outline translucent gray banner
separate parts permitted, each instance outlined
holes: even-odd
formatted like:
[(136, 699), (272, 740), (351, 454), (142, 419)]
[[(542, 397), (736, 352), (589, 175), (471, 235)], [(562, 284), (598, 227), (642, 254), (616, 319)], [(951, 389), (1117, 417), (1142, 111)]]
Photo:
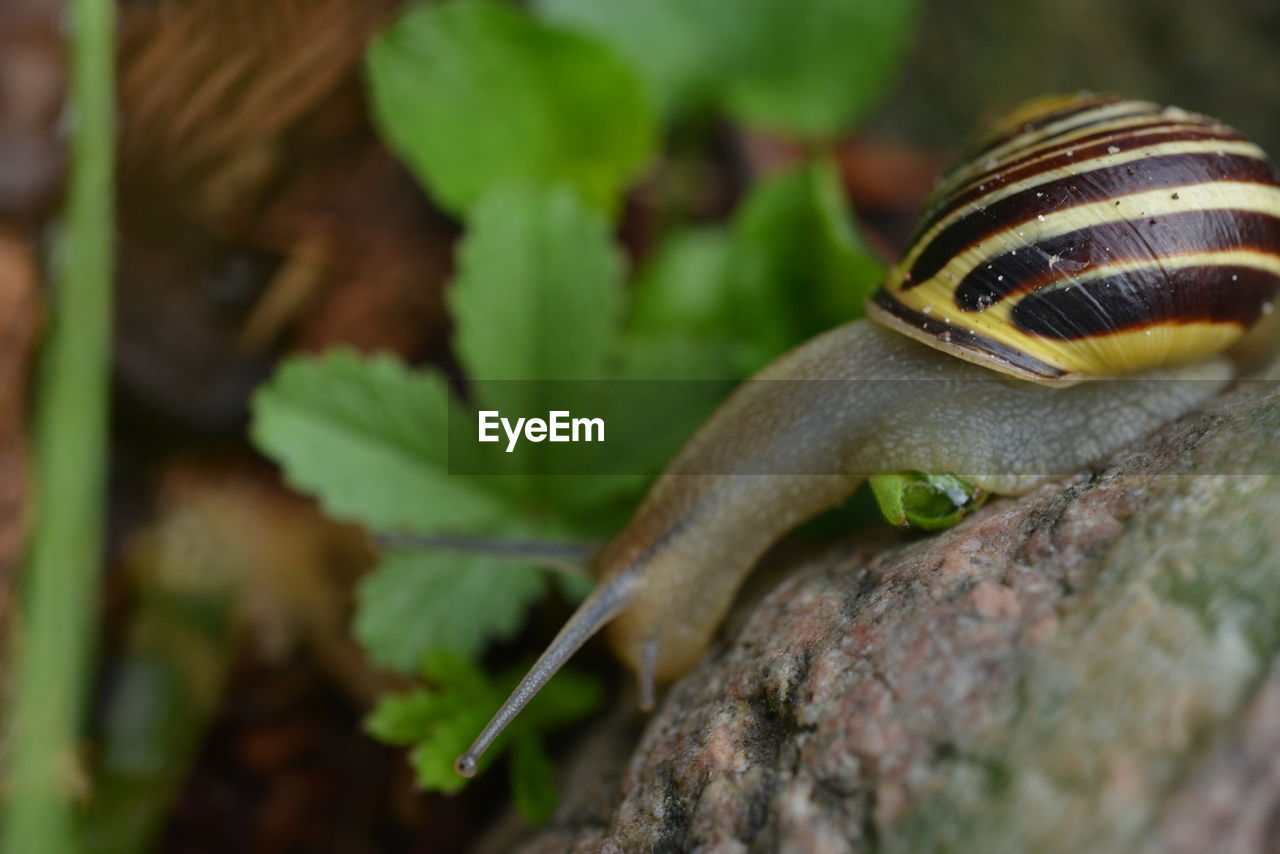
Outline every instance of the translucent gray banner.
[[(1125, 379), (1086, 381), (1063, 389), (1001, 379), (750, 380), (740, 384), (700, 381), (475, 382), (469, 387), (472, 403), (451, 412), (448, 457), (451, 473), (495, 475), (619, 474), (654, 475), (666, 470), (684, 475), (864, 475), (910, 470), (956, 473), (985, 479), (1046, 477), (1071, 473), (1148, 435), (1170, 421), (1193, 412), (1227, 388), (1265, 409), (1280, 443), (1280, 389), (1275, 381), (1229, 382), (1220, 376), (1194, 379)], [(1221, 473), (1279, 474), (1275, 455), (1247, 453)]]

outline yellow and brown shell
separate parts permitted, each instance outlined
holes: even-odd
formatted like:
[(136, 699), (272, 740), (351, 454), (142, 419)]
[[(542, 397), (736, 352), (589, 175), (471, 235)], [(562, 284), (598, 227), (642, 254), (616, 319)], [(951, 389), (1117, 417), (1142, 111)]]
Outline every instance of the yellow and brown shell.
[(1086, 375), (1105, 376), (1193, 361), (1227, 349), (1270, 308), (1280, 285), (1280, 182), (1262, 150), (1216, 120), (1117, 96), (1078, 95), (1038, 99), (1023, 106), (988, 130), (975, 153), (942, 180), (904, 256), (869, 303), (871, 318), (954, 354), (1010, 374), (1040, 381), (1071, 381)]

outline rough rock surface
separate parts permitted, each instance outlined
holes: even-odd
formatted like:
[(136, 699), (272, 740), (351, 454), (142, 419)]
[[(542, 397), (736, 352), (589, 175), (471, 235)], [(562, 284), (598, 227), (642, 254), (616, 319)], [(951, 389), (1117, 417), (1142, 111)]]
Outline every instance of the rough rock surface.
[(1234, 391), (1090, 473), (1045, 486), (1022, 499), (997, 501), (953, 530), (870, 553), (853, 545), (800, 567), (758, 602), (692, 674), (673, 686), (636, 741), (635, 719), (620, 711), (602, 723), (563, 770), (564, 802), (548, 827), (521, 837), (523, 853), (664, 851), (927, 852), (1278, 852), (1280, 836), (1280, 477), (1239, 473), (1280, 470), (1280, 391), (1255, 387)]

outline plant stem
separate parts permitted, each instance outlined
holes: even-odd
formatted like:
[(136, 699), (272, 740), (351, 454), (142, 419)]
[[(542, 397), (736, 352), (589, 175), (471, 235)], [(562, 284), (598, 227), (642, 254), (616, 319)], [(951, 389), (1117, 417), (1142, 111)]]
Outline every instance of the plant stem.
[(54, 284), (39, 371), (35, 409), (37, 519), (23, 581), (26, 622), (17, 650), (10, 791), (0, 851), (56, 853), (76, 850), (71, 801), (76, 768), (76, 743), (87, 679), (88, 641), (94, 636), (103, 525), (111, 312), (114, 128), (114, 4), (108, 0), (70, 0), (71, 71), (68, 98), (71, 133), (71, 163), (63, 235), (54, 264)]

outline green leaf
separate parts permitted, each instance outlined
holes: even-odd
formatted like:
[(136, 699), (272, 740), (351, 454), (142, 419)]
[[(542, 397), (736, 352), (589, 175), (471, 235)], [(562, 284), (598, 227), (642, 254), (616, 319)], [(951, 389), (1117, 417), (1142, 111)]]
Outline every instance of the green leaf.
[(562, 596), (572, 603), (579, 603), (587, 597), (594, 586), (594, 580), (588, 576), (565, 573), (556, 573), (553, 577), (555, 583)]
[(404, 746), (415, 743), (436, 723), (444, 718), (451, 711), (450, 704), (441, 695), (427, 691), (415, 691), (410, 693), (384, 696), (365, 720), (365, 729), (375, 738), (389, 744)]
[(444, 208), (462, 214), (493, 185), (510, 180), (572, 184), (590, 203), (603, 209), (615, 208), (619, 195), (651, 159), (657, 137), (650, 95), (636, 73), (607, 47), (579, 34), (546, 26), (508, 4), (476, 0), (414, 8), (375, 38), (367, 56), (374, 114), (381, 132)]
[(650, 260), (637, 274), (629, 323), (631, 333), (642, 335), (662, 335), (677, 332), (694, 336), (723, 335), (732, 300), (728, 273), (733, 249), (732, 235), (726, 227), (712, 226), (676, 231), (660, 244)]
[[(528, 669), (523, 667), (506, 673), (500, 680), (490, 680), (475, 662), (444, 650), (434, 650), (426, 656), (422, 672), (433, 683), (432, 687), (383, 698), (376, 709), (366, 718), (365, 727), (373, 736), (397, 745), (413, 745), (409, 755), (418, 784), (426, 790), (457, 793), (468, 782), (454, 771), (455, 758), (467, 749), (493, 713)], [(598, 680), (571, 670), (558, 672), (479, 761), (482, 772), (508, 747), (512, 748), (511, 783), (518, 808), (532, 821), (543, 821), (554, 807), (553, 767), (542, 743), (543, 734), (576, 722), (595, 711), (603, 703), (604, 691)]]
[(669, 114), (681, 112), (704, 97), (713, 77), (712, 70), (715, 63), (714, 44), (707, 43), (710, 33), (692, 25), (696, 18), (689, 13), (690, 0), (543, 0), (536, 0), (535, 7), (545, 19), (584, 32), (614, 47), (643, 78), (663, 112)]
[(904, 497), (905, 487), (905, 475), (896, 474), (874, 475), (869, 478), (871, 489), (881, 513), (886, 521), (897, 527), (906, 527), (908, 523), (906, 514)]
[(734, 250), (731, 232), (726, 227), (714, 226), (678, 230), (667, 236), (637, 274), (629, 317), (621, 375), (625, 378), (655, 380), (720, 380), (736, 377), (735, 366), (742, 360), (734, 356), (739, 344), (731, 325), (734, 290), (729, 272)]
[[(477, 706), (461, 712), (455, 716), (439, 722), (430, 733), (413, 747), (410, 753), (410, 759), (418, 785), (426, 790), (453, 794), (465, 788), (469, 780), (456, 772), (453, 761), (466, 750), (488, 720), (488, 713)], [(492, 752), (483, 757), (480, 764), (482, 769), (492, 763), (498, 754)]]
[[(592, 676), (572, 670), (561, 670), (530, 702), (522, 714), (522, 725), (532, 729), (550, 731), (562, 728), (593, 713), (603, 705), (605, 698), (604, 692), (599, 680)], [(508, 672), (504, 681), (513, 687), (527, 671), (526, 666)]]
[[(445, 649), (434, 649), (424, 657), (422, 672), (432, 682), (432, 687), (382, 697), (377, 706), (365, 719), (365, 729), (378, 740), (401, 746), (413, 745), (409, 758), (419, 785), (428, 790), (452, 793), (464, 787), (467, 781), (454, 771), (454, 760), (468, 747), (506, 695), (503, 686), (497, 685), (484, 674), (478, 663)], [(485, 768), (500, 751), (495, 751), (481, 763)]]
[(557, 796), (554, 783), (554, 766), (540, 740), (529, 734), (513, 741), (510, 769), (510, 782), (516, 807), (528, 821), (539, 825), (549, 819), (557, 803)]
[[(623, 262), (606, 222), (567, 188), (540, 189), (510, 186), (493, 190), (476, 207), (470, 231), (459, 251), (457, 280), (447, 296), (457, 325), (455, 348), (468, 374), (473, 398), (480, 408), (500, 411), (504, 417), (545, 417), (553, 408), (596, 417), (604, 413), (583, 410), (599, 404), (602, 388), (596, 384), (555, 382), (600, 380), (606, 377), (609, 358), (617, 344), (623, 300)], [(555, 469), (550, 460), (565, 447), (523, 442), (515, 454), (492, 454), (510, 474), (532, 475)], [(525, 478), (508, 482), (505, 487), (523, 501), (542, 503), (562, 484)]]
[(735, 289), (733, 302), (736, 337), (755, 346), (747, 367), (752, 371), (789, 347), (841, 323), (862, 317), (864, 302), (884, 276), (884, 268), (858, 236), (835, 166), (826, 160), (803, 164), (756, 185), (734, 220), (735, 249), (731, 276)]
[(724, 96), (730, 114), (744, 122), (812, 138), (830, 137), (864, 116), (892, 82), (904, 55), (916, 18), (918, 0), (743, 0), (737, 3), (699, 4), (716, 12), (715, 24), (725, 41)]
[(468, 698), (478, 698), (487, 701), (494, 690), (487, 675), (481, 670), (473, 660), (461, 656), (449, 648), (433, 648), (422, 657), (419, 671), (421, 676), (434, 685), (440, 687), (447, 687), (451, 693)]
[(825, 160), (803, 164), (757, 184), (740, 208), (731, 229), (705, 228), (673, 232), (638, 276), (630, 322), (626, 375), (694, 379), (745, 376), (800, 341), (862, 315), (864, 302), (883, 277), (883, 267), (858, 236), (835, 166)]
[(380, 665), (403, 672), (415, 672), (428, 650), (444, 649), (475, 658), (490, 640), (510, 637), (523, 625), (526, 609), (544, 593), (546, 582), (544, 570), (479, 555), (389, 550), (374, 571), (359, 586), (354, 632), (372, 659)]
[(755, 274), (767, 278), (767, 285), (785, 300), (787, 315), (805, 338), (838, 324), (862, 316), (864, 302), (883, 278), (884, 268), (858, 235), (836, 166), (830, 160), (817, 160), (783, 171), (756, 185), (735, 218), (735, 234), (740, 254), (756, 264)]
[(543, 16), (604, 40), (629, 59), (669, 114), (711, 100), (743, 122), (811, 138), (828, 138), (864, 116), (891, 84), (902, 61), (916, 18), (918, 0), (644, 0), (537, 0)]
[(449, 304), (457, 326), (454, 346), (471, 380), (595, 380), (604, 376), (606, 360), (617, 334), (622, 309), (624, 264), (605, 220), (589, 209), (567, 188), (502, 187), (487, 195), (475, 210), (468, 234), (458, 253), (458, 276), (449, 293)]
[(982, 489), (955, 475), (913, 472), (871, 476), (868, 480), (883, 517), (892, 524), (901, 527), (913, 527), (928, 531), (940, 530), (954, 525), (984, 502), (987, 495)]
[(287, 359), (254, 398), (252, 436), (259, 449), (279, 462), (292, 486), (316, 496), (330, 515), (365, 523), (375, 529), (407, 527), (423, 531), (485, 530), (511, 512), (488, 490), (468, 480), (448, 475), (446, 441), (448, 397), (443, 379), (433, 372), (412, 372), (391, 356), (367, 357), (339, 349), (319, 358)]

